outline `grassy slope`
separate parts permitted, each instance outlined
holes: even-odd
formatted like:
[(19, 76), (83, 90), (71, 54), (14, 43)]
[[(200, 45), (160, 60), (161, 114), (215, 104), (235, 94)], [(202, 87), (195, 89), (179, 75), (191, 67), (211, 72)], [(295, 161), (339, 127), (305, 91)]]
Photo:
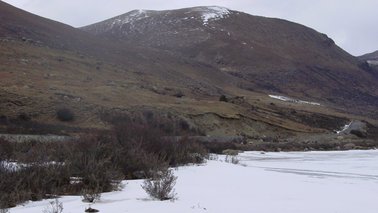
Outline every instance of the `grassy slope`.
[[(13, 118), (23, 113), (30, 115), (33, 120), (53, 124), (62, 124), (56, 119), (55, 110), (60, 107), (67, 107), (72, 109), (76, 115), (75, 121), (67, 125), (71, 126), (101, 128), (110, 127), (100, 119), (101, 112), (118, 112), (151, 110), (179, 115), (190, 120), (192, 125), (197, 126), (209, 134), (224, 135), (246, 134), (251, 136), (258, 135), (289, 136), (301, 132), (318, 133), (337, 129), (350, 119), (364, 119), (376, 124), (376, 120), (344, 114), (335, 109), (333, 105), (309, 106), (286, 103), (269, 98), (267, 93), (241, 89), (238, 85), (249, 82), (220, 71), (208, 64), (151, 48), (139, 47), (125, 47), (99, 39), (68, 26), (64, 25), (12, 9), (2, 6), (2, 15), (9, 21), (1, 23), (1, 29), (7, 36), (1, 38), (0, 55), (0, 75), (2, 79), (0, 83), (0, 114)], [(244, 96), (243, 100), (232, 103), (218, 102), (220, 94), (225, 94), (229, 97)], [(32, 41), (23, 41), (22, 35), (28, 36)], [(18, 32), (10, 30), (17, 25)], [(184, 94), (182, 98), (176, 97), (178, 93)], [(29, 34), (30, 29), (35, 33)]]
[[(76, 121), (72, 124), (84, 127), (105, 127), (106, 125), (99, 120), (99, 113), (104, 110), (122, 110), (134, 108), (154, 109), (175, 112), (194, 119), (198, 125), (208, 126), (214, 134), (235, 134), (261, 126), (262, 130), (269, 132), (273, 128), (293, 130), (301, 132), (321, 132), (325, 130), (309, 123), (304, 123), (294, 117), (290, 118), (284, 114), (293, 109), (304, 112), (308, 111), (340, 117), (347, 117), (325, 106), (310, 106), (283, 102), (269, 98), (266, 94), (252, 92), (231, 87), (224, 87), (226, 94), (244, 96), (245, 100), (240, 103), (227, 103), (218, 101), (218, 95), (197, 95), (195, 90), (190, 90), (171, 83), (150, 75), (123, 69), (119, 65), (102, 63), (93, 58), (84, 57), (73, 52), (56, 50), (32, 45), (22, 42), (15, 41), (10, 43), (3, 42), (0, 60), (1, 60), (0, 73), (4, 80), (1, 84), (2, 100), (2, 114), (15, 117), (22, 112), (32, 115), (33, 119), (45, 122), (56, 123), (55, 109), (64, 106), (71, 107), (77, 116)], [(185, 96), (178, 99), (170, 90), (165, 90), (163, 85), (182, 90)], [(214, 120), (230, 119), (237, 122), (227, 122), (216, 126)], [(155, 86), (149, 85), (145, 82), (152, 81)], [(232, 129), (239, 129), (240, 132), (232, 132)]]

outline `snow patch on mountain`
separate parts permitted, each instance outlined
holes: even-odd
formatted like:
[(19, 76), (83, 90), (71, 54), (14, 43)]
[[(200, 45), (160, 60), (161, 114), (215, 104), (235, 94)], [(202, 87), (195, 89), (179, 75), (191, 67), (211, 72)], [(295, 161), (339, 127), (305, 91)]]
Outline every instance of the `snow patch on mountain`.
[(365, 122), (354, 120), (356, 121), (351, 121), (350, 123), (346, 124), (345, 125), (341, 130), (335, 132), (338, 134), (350, 134), (354, 131), (360, 132), (361, 133), (366, 134), (366, 123), (363, 123)]
[[(161, 11), (149, 10), (134, 10), (125, 14), (112, 18), (100, 23), (87, 26), (82, 28), (90, 30), (96, 34), (100, 34), (104, 32), (117, 33), (120, 29), (122, 34), (128, 34), (129, 30), (143, 28), (147, 25), (162, 23), (166, 24), (175, 23), (179, 23), (183, 21), (194, 20), (198, 20), (203, 22), (203, 26), (207, 26), (210, 21), (218, 20), (229, 17), (232, 12), (228, 9), (223, 7), (213, 6), (208, 7), (198, 7), (190, 8), (186, 9), (187, 12), (179, 14), (174, 11), (166, 10)], [(125, 25), (127, 25), (127, 29), (123, 29)]]
[(270, 98), (277, 99), (282, 101), (295, 103), (302, 104), (307, 104), (320, 106), (321, 105), (320, 103), (312, 102), (305, 101), (291, 98), (289, 97), (281, 96), (273, 95), (269, 95)]
[(116, 27), (117, 26), (121, 26), (125, 24), (137, 21), (142, 19), (147, 18), (149, 17), (148, 13), (144, 10), (136, 10), (132, 11), (128, 14), (124, 16), (121, 17), (121, 16), (113, 20), (114, 21), (110, 24), (110, 28)]
[(378, 66), (378, 60), (367, 60), (367, 63), (374, 66)]
[(350, 127), (352, 123), (353, 122), (351, 122), (347, 124), (343, 127), (342, 128), (341, 130), (335, 132), (338, 134), (340, 134), (347, 131)]
[(123, 25), (130, 24), (133, 28), (135, 22), (143, 19), (151, 17), (153, 11), (143, 10), (134, 10), (130, 12), (107, 20), (97, 24), (90, 25), (82, 28), (88, 30), (88, 29), (92, 30), (96, 34), (105, 32), (109, 31), (112, 32), (118, 28), (118, 29), (122, 29)]
[(210, 6), (212, 7), (202, 7), (197, 9), (200, 10), (201, 10), (202, 15), (201, 17), (203, 21), (203, 24), (206, 25), (208, 24), (210, 20), (217, 20), (228, 17), (231, 13), (229, 9), (222, 7), (214, 6)]

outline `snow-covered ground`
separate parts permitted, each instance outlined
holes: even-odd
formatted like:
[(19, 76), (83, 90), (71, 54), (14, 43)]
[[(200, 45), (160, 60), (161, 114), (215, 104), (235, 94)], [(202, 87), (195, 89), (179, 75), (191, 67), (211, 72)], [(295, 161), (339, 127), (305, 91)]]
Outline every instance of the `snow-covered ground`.
[(282, 96), (273, 95), (269, 95), (270, 98), (277, 99), (282, 101), (295, 103), (302, 104), (306, 104), (319, 106), (321, 105), (320, 103), (312, 102), (305, 101), (291, 98), (290, 97)]
[(352, 122), (347, 123), (349, 124), (344, 125), (344, 127), (340, 130), (335, 132), (338, 134), (342, 133), (349, 129), (349, 128), (352, 123)]
[[(368, 213), (378, 213), (378, 150), (370, 151), (316, 152), (268, 153), (250, 152), (239, 154), (240, 163), (236, 165), (224, 162), (224, 157), (220, 156), (218, 160), (211, 160), (200, 166), (188, 166), (177, 169), (175, 173), (178, 177), (176, 188), (179, 200), (173, 201), (156, 201), (150, 199), (140, 186), (142, 182), (141, 180), (129, 181), (122, 191), (102, 194), (102, 200), (92, 206), (102, 212), (110, 213), (133, 212), (178, 213), (193, 212), (236, 213), (251, 212), (262, 213), (351, 213), (361, 212)], [(80, 197), (71, 196), (62, 198), (65, 213), (83, 212), (87, 204), (82, 203)], [(31, 202), (31, 203), (11, 209), (11, 213), (40, 213), (48, 205), (48, 201)]]

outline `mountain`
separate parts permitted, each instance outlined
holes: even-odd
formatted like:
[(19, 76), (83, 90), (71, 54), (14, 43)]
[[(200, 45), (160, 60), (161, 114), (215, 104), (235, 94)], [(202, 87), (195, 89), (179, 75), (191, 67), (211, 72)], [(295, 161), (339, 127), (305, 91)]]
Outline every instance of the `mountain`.
[(378, 51), (376, 51), (374, 52), (360, 56), (358, 57), (361, 62), (365, 68), (365, 69), (369, 71), (377, 78), (378, 78)]
[[(103, 115), (112, 113), (154, 111), (158, 113), (169, 113), (178, 116), (201, 116), (205, 113), (210, 113), (220, 114), (224, 117), (235, 117), (240, 111), (237, 107), (229, 104), (222, 104), (214, 108), (214, 103), (218, 103), (219, 95), (227, 93), (223, 88), (232, 88), (237, 79), (226, 75), (207, 65), (200, 63), (152, 48), (129, 44), (120, 44), (116, 42), (110, 42), (64, 24), (43, 18), (21, 10), (0, 1), (0, 75), (3, 79), (0, 83), (0, 119), (4, 125), (0, 129), (4, 132), (9, 132), (9, 120), (28, 117), (35, 121), (47, 123), (52, 125), (65, 124), (56, 120), (56, 110), (63, 107), (68, 108), (75, 112), (76, 120), (68, 126), (91, 128), (103, 128), (108, 126), (103, 119)], [(28, 127), (22, 130), (28, 131)]]
[[(88, 129), (110, 129), (109, 117), (121, 114), (137, 115), (150, 117), (160, 115), (166, 118), (179, 120), (182, 126), (201, 130), (205, 135), (222, 136), (246, 135), (252, 140), (276, 141), (291, 138), (298, 140), (307, 135), (322, 135), (322, 141), (335, 140), (334, 131), (354, 120), (365, 120), (369, 128), (367, 136), (375, 135), (377, 90), (376, 80), (369, 70), (361, 69), (360, 61), (335, 45), (328, 37), (304, 26), (282, 20), (259, 17), (218, 7), (201, 7), (167, 11), (134, 11), (106, 21), (79, 29), (26, 12), (0, 1), (0, 109), (0, 132), (75, 134)], [(61, 108), (69, 108), (74, 114), (74, 121), (64, 122), (57, 119), (56, 111)]]
[(197, 7), (188, 9), (161, 11), (136, 10), (105, 21), (81, 28), (85, 31), (109, 40), (146, 46), (172, 52), (179, 56), (207, 64), (230, 76), (234, 76), (244, 81), (237, 86), (240, 88), (255, 91), (283, 94), (300, 98), (308, 98), (321, 102), (325, 102), (350, 109), (352, 105), (356, 112), (365, 112), (367, 105), (372, 109), (378, 105), (378, 79), (366, 70), (360, 68), (358, 60), (340, 48), (327, 36), (307, 27), (284, 20), (254, 16), (248, 14), (219, 7)]
[(378, 60), (378, 51), (374, 51), (376, 52), (369, 53), (361, 56), (359, 58), (363, 60)]
[(360, 60), (365, 61), (369, 64), (369, 66), (374, 68), (378, 70), (378, 51), (375, 51), (375, 52), (363, 55), (359, 57)]
[[(197, 69), (206, 70), (209, 76), (213, 74), (213, 70), (200, 64), (190, 65), (177, 59), (173, 56), (150, 48), (146, 49), (131, 45), (121, 47), (116, 43), (109, 42), (72, 27), (28, 13), (3, 2), (0, 2), (0, 42), (0, 65), (1, 75), (4, 81), (1, 82), (1, 98), (2, 110), (1, 114), (13, 116), (24, 112), (32, 115), (38, 119), (55, 122), (54, 113), (55, 109), (65, 105), (75, 108), (83, 113), (87, 120), (98, 119), (94, 114), (101, 110), (119, 106), (124, 107), (150, 101), (152, 106), (158, 95), (155, 91), (156, 84), (168, 85), (165, 92), (173, 95), (182, 91), (178, 87), (197, 88), (206, 89), (206, 93), (211, 93), (217, 90), (216, 82), (208, 83), (204, 75), (198, 80), (176, 71), (178, 69), (193, 76), (198, 74)], [(102, 122), (87, 122), (97, 125)]]

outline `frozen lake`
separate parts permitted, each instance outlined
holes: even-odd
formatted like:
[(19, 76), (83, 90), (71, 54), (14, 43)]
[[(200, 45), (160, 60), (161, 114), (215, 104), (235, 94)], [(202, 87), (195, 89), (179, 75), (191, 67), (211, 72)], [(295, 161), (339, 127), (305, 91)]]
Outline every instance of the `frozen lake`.
[[(378, 151), (373, 151), (315, 152), (268, 153), (262, 154), (258, 152), (247, 152), (239, 155), (240, 163), (236, 165), (224, 161), (224, 156), (219, 156), (218, 160), (211, 160), (200, 166), (188, 166), (177, 169), (175, 173), (178, 177), (176, 189), (179, 199), (173, 202), (169, 201), (164, 202), (151, 200), (140, 187), (142, 180), (129, 181), (122, 191), (103, 194), (102, 200), (92, 206), (103, 212), (137, 212), (174, 213), (182, 212), (247, 213), (253, 212), (260, 213), (354, 213), (358, 212), (371, 213), (378, 213)], [(87, 204), (82, 203), (80, 197), (70, 196), (61, 198), (64, 206), (64, 212), (83, 212)], [(49, 201), (40, 201), (31, 203), (11, 209), (11, 212), (40, 213), (47, 205)]]
[(310, 178), (337, 178), (346, 179), (352, 182), (354, 179), (361, 180), (369, 180), (378, 181), (378, 151), (348, 151), (340, 152), (336, 151), (328, 152), (311, 152), (269, 153), (262, 154), (259, 152), (248, 152), (240, 154), (239, 158), (241, 162), (249, 167), (262, 168), (268, 171), (273, 171), (283, 173), (288, 173), (308, 176)]

